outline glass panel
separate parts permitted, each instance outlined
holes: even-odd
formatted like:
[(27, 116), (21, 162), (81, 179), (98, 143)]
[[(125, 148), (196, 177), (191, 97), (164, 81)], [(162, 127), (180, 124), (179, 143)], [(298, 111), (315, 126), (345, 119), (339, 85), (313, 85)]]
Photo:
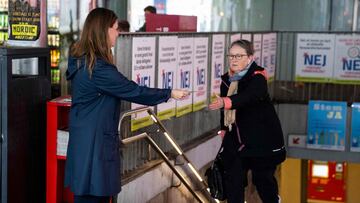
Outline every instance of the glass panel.
[(197, 30), (200, 32), (204, 32), (211, 31), (211, 20), (212, 2), (207, 0), (180, 0), (182, 1), (176, 0), (168, 0), (166, 6), (166, 13), (169, 14), (195, 16), (193, 15), (197, 16)]
[(360, 0), (358, 2), (357, 20), (357, 22), (356, 25), (357, 23), (356, 31), (360, 31)]
[(145, 22), (144, 9), (146, 6), (153, 5), (154, 1), (152, 0), (139, 0), (133, 1), (135, 0), (129, 0), (129, 9), (130, 7), (129, 16), (129, 20), (128, 20), (131, 26), (131, 31), (134, 31), (139, 29), (144, 23)]
[(351, 31), (352, 29), (353, 9), (354, 4), (354, 0), (344, 0), (342, 1), (332, 1), (332, 16), (331, 20), (332, 20), (331, 26), (331, 30), (334, 31)]
[(249, 0), (237, 0), (232, 7), (232, 31), (266, 31), (271, 30), (272, 10), (272, 0), (253, 1)]
[(39, 71), (38, 72), (39, 63), (39, 59), (38, 57), (34, 57), (32, 58), (13, 59), (12, 60), (12, 74), (15, 75), (38, 75)]
[(281, 0), (275, 0), (274, 11), (274, 30), (299, 31), (327, 31), (329, 28), (330, 14), (329, 16), (330, 5), (329, 0), (289, 0), (285, 1)]

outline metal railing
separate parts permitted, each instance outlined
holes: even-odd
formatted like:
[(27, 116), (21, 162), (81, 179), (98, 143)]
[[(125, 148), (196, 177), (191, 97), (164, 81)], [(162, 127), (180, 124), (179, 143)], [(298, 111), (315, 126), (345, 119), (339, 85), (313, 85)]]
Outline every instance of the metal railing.
[[(203, 186), (201, 189), (203, 193), (210, 202), (217, 201), (212, 199), (209, 193), (208, 189), (208, 185), (188, 158), (184, 152), (167, 130), (163, 124), (150, 107), (144, 107), (136, 109), (126, 111), (121, 114), (118, 129), (120, 134), (122, 128), (121, 127), (123, 122), (125, 118), (135, 114), (143, 112), (147, 112), (150, 116), (154, 123), (154, 124), (158, 126), (158, 129), (162, 134), (175, 150), (177, 152), (177, 156), (181, 156), (185, 160), (186, 164), (190, 170), (195, 176), (198, 182)], [(127, 145), (141, 140), (145, 140), (157, 153), (161, 158), (174, 173), (185, 186), (198, 202), (205, 202), (194, 190), (185, 178), (171, 163), (169, 158), (159, 146), (153, 138), (147, 133), (143, 131), (143, 133), (133, 136), (122, 139), (122, 144)]]

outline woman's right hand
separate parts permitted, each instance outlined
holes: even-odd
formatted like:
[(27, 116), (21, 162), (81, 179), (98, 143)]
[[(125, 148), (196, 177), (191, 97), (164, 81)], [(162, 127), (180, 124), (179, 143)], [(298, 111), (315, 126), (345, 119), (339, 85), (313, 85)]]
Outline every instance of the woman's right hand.
[(225, 130), (220, 130), (219, 132), (218, 130), (218, 135), (223, 139), (225, 135), (226, 130), (225, 132)]
[(171, 92), (171, 97), (178, 100), (178, 99), (182, 99), (189, 95), (191, 93), (187, 90), (176, 89), (172, 89)]

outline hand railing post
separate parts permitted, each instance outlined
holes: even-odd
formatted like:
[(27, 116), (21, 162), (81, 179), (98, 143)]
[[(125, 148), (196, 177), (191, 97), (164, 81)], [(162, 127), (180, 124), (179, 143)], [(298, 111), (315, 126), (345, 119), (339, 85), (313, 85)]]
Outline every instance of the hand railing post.
[[(203, 184), (204, 188), (201, 188), (206, 191), (207, 195), (211, 202), (215, 201), (211, 197), (209, 191), (207, 190), (208, 186), (204, 179), (201, 176), (194, 166), (187, 157), (181, 148), (177, 143), (175, 139), (172, 137), (163, 124), (150, 107), (143, 107), (136, 109), (127, 111), (121, 114), (119, 123), (118, 127), (119, 135), (121, 134), (121, 124), (125, 117), (127, 117), (137, 113), (144, 112), (144, 111), (148, 113), (154, 122), (159, 128), (165, 137), (170, 143), (177, 153), (182, 156), (187, 163), (188, 168), (192, 171), (199, 182)], [(141, 134), (131, 137), (126, 138), (122, 140), (123, 144), (129, 144), (133, 142), (137, 141), (141, 139), (146, 139), (149, 144), (148, 152), (148, 159), (151, 160), (151, 147), (156, 151), (171, 169), (183, 183), (190, 192), (199, 202), (203, 202), (199, 196), (194, 191), (186, 180), (177, 170), (171, 163), (165, 154), (151, 137), (146, 133), (141, 133)]]

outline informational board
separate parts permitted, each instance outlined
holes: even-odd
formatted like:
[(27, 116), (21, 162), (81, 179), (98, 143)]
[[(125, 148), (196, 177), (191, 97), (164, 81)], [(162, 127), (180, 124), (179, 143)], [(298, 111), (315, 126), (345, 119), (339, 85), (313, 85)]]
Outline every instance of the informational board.
[[(132, 48), (132, 80), (136, 82), (136, 83), (141, 86), (152, 87), (156, 87), (154, 82), (155, 78), (155, 37), (133, 37)], [(141, 128), (152, 124), (153, 122), (150, 117), (146, 112), (142, 112), (132, 116), (131, 123), (131, 132)], [(131, 109), (139, 108), (144, 106), (143, 105), (131, 103)]]
[(275, 77), (276, 65), (276, 61), (277, 43), (277, 37), (276, 33), (271, 33), (267, 35), (270, 35), (270, 66), (268, 68), (268, 81), (273, 81)]
[(225, 35), (223, 34), (214, 34), (212, 38), (212, 53), (211, 60), (212, 58), (211, 67), (211, 91), (210, 89), (211, 95), (211, 101), (212, 101), (217, 97), (214, 95), (220, 95), (221, 76), (223, 73), (224, 69), (224, 65), (225, 45)]
[(360, 84), (360, 35), (336, 35), (335, 42), (335, 49), (334, 72), (334, 83), (353, 84)]
[(295, 79), (296, 81), (311, 82), (327, 82), (331, 81), (333, 76), (334, 56), (334, 48), (335, 34), (297, 34), (296, 60), (296, 72)]
[[(157, 87), (165, 89), (174, 89), (176, 82), (176, 76), (177, 76), (176, 72), (178, 64), (177, 59), (177, 55), (178, 53), (177, 48), (178, 44), (178, 40), (177, 36), (159, 36), (158, 55), (158, 80)], [(173, 99), (169, 99), (167, 102), (157, 105), (157, 115), (160, 120), (167, 119), (175, 115), (176, 105), (176, 101)]]
[(252, 34), (248, 33), (249, 34), (241, 34), (241, 39), (247, 40), (251, 42), (252, 40)]
[(262, 34), (254, 34), (253, 44), (255, 53), (254, 54), (254, 59), (257, 64), (261, 66), (262, 66), (261, 56), (262, 50)]
[(346, 122), (347, 114), (347, 102), (317, 101), (313, 101), (313, 100), (309, 102), (308, 109), (308, 133), (307, 146), (308, 148), (323, 149), (336, 150), (343, 151), (345, 148)]
[(270, 74), (271, 68), (271, 34), (263, 34), (262, 39), (261, 59), (261, 63), (258, 65), (262, 64), (260, 65), (265, 68), (268, 74)]
[[(193, 56), (193, 52), (194, 38), (178, 38), (178, 57), (177, 80), (177, 88), (185, 90), (192, 91), (193, 86), (192, 81), (193, 83), (193, 62), (194, 64)], [(185, 98), (176, 101), (176, 117), (179, 117), (189, 113), (192, 111), (192, 95), (190, 94)]]
[(209, 56), (208, 49), (208, 45), (209, 41), (208, 37), (200, 37), (198, 38), (194, 38), (194, 66), (193, 73), (194, 77), (193, 86), (193, 111), (197, 111), (202, 109), (206, 107), (207, 101), (207, 96), (208, 88), (207, 90), (208, 84), (208, 54)]
[(235, 34), (232, 34), (230, 37), (230, 44), (233, 42), (241, 39), (241, 34), (239, 33)]

